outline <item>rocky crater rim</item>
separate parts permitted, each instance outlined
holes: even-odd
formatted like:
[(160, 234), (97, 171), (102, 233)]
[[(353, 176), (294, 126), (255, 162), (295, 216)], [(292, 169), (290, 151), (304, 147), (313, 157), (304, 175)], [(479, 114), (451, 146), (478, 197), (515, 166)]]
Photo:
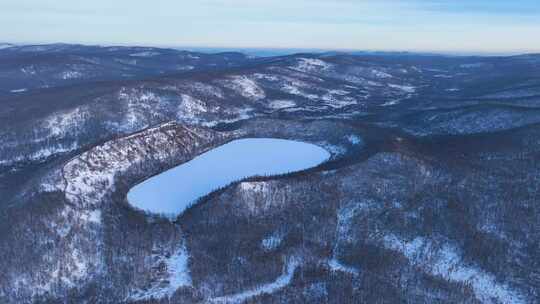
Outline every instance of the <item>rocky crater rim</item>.
[(127, 194), (129, 204), (138, 209), (154, 214), (162, 214), (170, 216), (177, 216), (200, 198), (218, 189), (229, 185), (234, 182), (257, 176), (273, 176), (306, 170), (317, 166), (330, 159), (332, 153), (317, 145), (300, 141), (274, 138), (244, 138), (233, 140), (199, 155), (191, 160), (151, 177), (132, 187)]

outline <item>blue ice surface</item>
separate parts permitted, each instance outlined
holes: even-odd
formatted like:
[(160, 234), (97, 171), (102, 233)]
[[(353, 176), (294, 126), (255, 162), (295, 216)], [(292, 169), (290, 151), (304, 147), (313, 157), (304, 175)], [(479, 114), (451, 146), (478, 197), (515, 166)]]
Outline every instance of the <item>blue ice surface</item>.
[(213, 149), (187, 162), (153, 177), (133, 187), (128, 194), (128, 200), (131, 205), (144, 211), (172, 216), (179, 215), (188, 207), (199, 198), (204, 196), (219, 188), (247, 177), (268, 175), (275, 175), (299, 171), (316, 166), (329, 159), (330, 155), (325, 149), (315, 145), (296, 141), (266, 138), (252, 138), (250, 139), (239, 139)]

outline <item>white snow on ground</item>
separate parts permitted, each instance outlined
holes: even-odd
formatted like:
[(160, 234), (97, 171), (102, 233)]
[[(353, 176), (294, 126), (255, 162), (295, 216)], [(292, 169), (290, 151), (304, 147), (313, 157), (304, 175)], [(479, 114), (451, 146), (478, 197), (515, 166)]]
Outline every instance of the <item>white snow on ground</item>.
[(328, 261), (328, 265), (332, 271), (338, 272), (342, 272), (350, 274), (354, 276), (355, 276), (359, 275), (359, 271), (356, 268), (344, 265), (338, 259), (334, 258), (333, 258)]
[(259, 80), (266, 80), (270, 81), (275, 82), (279, 81), (279, 77), (278, 77), (275, 75), (259, 73), (256, 73), (252, 75)]
[(261, 246), (264, 250), (269, 251), (275, 250), (275, 249), (279, 247), (283, 239), (283, 234), (277, 231), (265, 238), (261, 241)]
[(297, 104), (293, 101), (287, 100), (274, 100), (270, 102), (268, 106), (273, 109), (281, 109), (295, 107), (296, 105)]
[(472, 289), (477, 299), (483, 303), (493, 303), (496, 298), (496, 303), (515, 304), (528, 303), (522, 295), (505, 284), (497, 282), (494, 276), (472, 265), (465, 264), (460, 255), (458, 248), (448, 244), (437, 246), (425, 238), (417, 237), (410, 241), (401, 239), (394, 235), (386, 235), (383, 240), (385, 247), (400, 252), (411, 261), (414, 265), (423, 269), (434, 276), (439, 276), (453, 282), (468, 284)]
[(349, 135), (346, 138), (350, 143), (354, 145), (358, 145), (358, 144), (362, 143), (362, 139), (358, 136), (353, 134)]
[(186, 286), (191, 286), (192, 282), (188, 266), (189, 255), (185, 247), (181, 246), (170, 258), (164, 260), (167, 271), (167, 276), (166, 280), (167, 284), (163, 284), (163, 281), (159, 281), (153, 287), (148, 290), (140, 290), (140, 289), (133, 291), (128, 299), (141, 301), (142, 300), (157, 299), (170, 298), (180, 288)]
[(447, 73), (449, 72), (446, 70), (434, 68), (424, 68), (423, 70), (425, 71), (432, 72)]
[(218, 87), (207, 84), (200, 82), (190, 82), (184, 87), (189, 90), (193, 90), (208, 97), (215, 97), (220, 99), (224, 99), (224, 94), (222, 90)]
[(292, 82), (283, 84), (281, 90), (286, 93), (294, 95), (303, 97), (307, 99), (314, 100), (318, 100), (319, 96), (315, 94), (309, 94), (300, 89), (300, 87), (304, 87), (304, 84), (301, 82), (294, 81), (296, 82)]
[(244, 182), (240, 183), (240, 189), (245, 192), (252, 193), (264, 193), (268, 192), (268, 183), (264, 182)]
[(348, 273), (356, 277), (359, 273), (359, 270), (353, 267), (347, 266), (341, 263), (336, 256), (336, 252), (337, 253), (341, 244), (350, 242), (353, 240), (351, 231), (352, 227), (351, 222), (357, 212), (361, 209), (363, 204), (357, 203), (350, 206), (340, 208), (337, 214), (336, 239), (337, 240), (332, 251), (333, 251), (332, 257), (327, 263), (331, 271), (341, 272)]
[(218, 119), (201, 123), (201, 125), (205, 126), (206, 127), (213, 127), (219, 124), (220, 123), (231, 123), (251, 118), (257, 116), (257, 115), (258, 114), (254, 113), (254, 109), (249, 107), (245, 107), (247, 108), (229, 108), (225, 110), (225, 114), (229, 116), (233, 116), (232, 118), (222, 119)]
[(65, 71), (60, 74), (60, 78), (66, 80), (71, 79), (75, 79), (83, 77), (83, 73), (79, 71)]
[(21, 155), (10, 159), (0, 160), (0, 165), (12, 165), (19, 162), (39, 162), (44, 160), (56, 154), (65, 153), (73, 151), (79, 148), (78, 143), (74, 142), (70, 145), (56, 144), (57, 145), (45, 147), (32, 153)]
[(284, 112), (294, 113), (295, 112), (320, 112), (321, 110), (321, 108), (316, 106), (303, 106), (299, 107), (295, 107), (283, 109)]
[(402, 101), (406, 100), (412, 97), (414, 95), (410, 94), (407, 94), (405, 97), (393, 99), (386, 102), (380, 105), (383, 106), (390, 106), (398, 104)]
[(461, 63), (460, 68), (469, 69), (474, 68), (478, 68), (482, 67), (486, 65), (486, 63), (473, 63), (469, 64), (462, 64)]
[(249, 99), (256, 100), (265, 99), (266, 95), (264, 91), (255, 81), (251, 79), (246, 76), (235, 76), (231, 78), (231, 81), (225, 83), (225, 86), (235, 91), (244, 97)]
[(350, 92), (345, 90), (333, 89), (335, 90), (329, 90), (328, 93), (334, 95), (341, 96), (345, 96), (349, 94), (350, 94)]
[(394, 77), (390, 74), (383, 71), (378, 70), (374, 69), (372, 71), (371, 69), (371, 74), (376, 77), (379, 78), (385, 79), (386, 78), (392, 78)]
[(85, 107), (78, 107), (72, 110), (54, 113), (46, 118), (43, 124), (45, 128), (49, 130), (51, 136), (63, 136), (73, 128), (81, 127), (89, 117), (89, 110)]
[(351, 221), (355, 216), (357, 212), (363, 209), (366, 204), (364, 203), (356, 203), (352, 205), (340, 208), (337, 214), (337, 218), (336, 237), (337, 241), (336, 243), (336, 247), (339, 246), (340, 242), (348, 242), (352, 241), (352, 235), (351, 231), (352, 227)]
[(336, 157), (345, 154), (347, 150), (345, 147), (336, 145), (326, 142), (320, 142), (316, 144), (322, 147), (328, 151), (333, 156), (331, 157)]
[(446, 91), (451, 92), (456, 92), (461, 90), (458, 88), (448, 88), (450, 89), (446, 89)]
[(26, 88), (22, 88), (20, 89), (16, 89), (9, 91), (12, 93), (19, 93), (26, 92), (27, 90)]
[(325, 104), (333, 108), (340, 108), (351, 105), (357, 104), (357, 103), (356, 99), (347, 96), (343, 97), (342, 95), (337, 95), (330, 93), (329, 93), (322, 96), (322, 100), (326, 103)]
[(30, 66), (29, 66), (21, 68), (21, 72), (28, 75), (35, 75), (37, 72), (34, 66), (32, 65)]
[(401, 90), (408, 93), (412, 93), (416, 92), (416, 87), (408, 85), (402, 85), (392, 84), (388, 84), (388, 86), (392, 88)]
[(159, 52), (151, 51), (144, 51), (142, 52), (141, 52), (130, 54), (131, 57), (151, 57), (156, 56), (161, 54)]
[(319, 59), (303, 58), (299, 58), (298, 62), (292, 69), (304, 72), (318, 72), (326, 70), (332, 68), (332, 65), (324, 61)]
[(181, 97), (182, 102), (180, 104), (178, 108), (177, 119), (180, 120), (185, 120), (191, 122), (199, 122), (199, 115), (207, 112), (206, 104), (202, 101), (186, 94), (182, 94)]
[(176, 70), (183, 71), (189, 71), (194, 69), (196, 67), (189, 65), (177, 65), (176, 68)]
[[(97, 251), (90, 255), (79, 246), (80, 238), (76, 241), (68, 241), (63, 243), (64, 258), (61, 262), (55, 259), (55, 252), (48, 252), (43, 259), (53, 262), (47, 264), (47, 269), (37, 278), (27, 273), (23, 273), (17, 277), (13, 279), (13, 288), (17, 291), (27, 290), (28, 286), (32, 286), (31, 293), (32, 296), (38, 296), (49, 293), (57, 289), (61, 286), (64, 288), (73, 288), (84, 284), (90, 273), (97, 271), (100, 267), (100, 260), (96, 257), (100, 255), (98, 246)], [(86, 223), (90, 223), (94, 227), (101, 222), (101, 212), (76, 209), (69, 205), (65, 205), (60, 215), (65, 221), (58, 222), (54, 221), (50, 222), (47, 228), (56, 232), (58, 236), (62, 239), (68, 235), (74, 227), (77, 227), (77, 233), (81, 233), (81, 226), (85, 226)]]
[(183, 128), (169, 128), (175, 123), (168, 123), (145, 130), (143, 134), (138, 133), (102, 144), (77, 156), (65, 164), (62, 170), (62, 174), (65, 181), (64, 187), (67, 199), (82, 206), (94, 206), (99, 204), (104, 196), (111, 193), (115, 186), (114, 180), (117, 175), (124, 174), (127, 170), (144, 162), (149, 149), (148, 144), (163, 148), (153, 154), (156, 160), (162, 160), (168, 157), (173, 153), (178, 153), (179, 147), (175, 144), (171, 145), (171, 137), (186, 136), (185, 140), (190, 141), (195, 145), (199, 145), (202, 141), (206, 142), (208, 134), (202, 131), (198, 134)]
[(89, 212), (90, 213), (84, 215), (84, 219), (89, 222), (91, 222), (97, 224), (101, 224), (101, 210), (96, 210)]
[(381, 84), (381, 83), (369, 80), (370, 81), (365, 81), (365, 83), (367, 86), (378, 87), (382, 86), (384, 84)]
[(391, 100), (386, 102), (380, 105), (383, 106), (390, 106), (398, 104), (402, 99), (393, 99), (395, 100)]
[(291, 281), (297, 268), (300, 264), (296, 258), (290, 258), (285, 267), (284, 273), (280, 276), (273, 282), (265, 284), (253, 289), (236, 294), (219, 297), (214, 298), (209, 300), (210, 303), (223, 304), (229, 303), (232, 304), (239, 304), (251, 298), (265, 294), (271, 294), (287, 286)]
[(439, 78), (451, 78), (455, 77), (453, 75), (441, 74), (437, 74), (432, 77)]
[(157, 115), (164, 108), (160, 108), (164, 103), (162, 97), (149, 90), (138, 88), (123, 88), (118, 91), (118, 100), (121, 101), (124, 108), (124, 114), (123, 121), (119, 122), (108, 122), (109, 126), (116, 131), (125, 131), (132, 132), (135, 130), (140, 130), (148, 127), (148, 117), (150, 113)]
[(113, 60), (122, 64), (129, 65), (137, 65), (138, 61), (137, 59), (124, 59), (118, 58), (120, 59), (115, 59)]
[(39, 186), (39, 191), (42, 192), (51, 192), (60, 191), (64, 188), (59, 184), (61, 184), (58, 179), (50, 178), (51, 177), (47, 178), (44, 178), (40, 185)]
[(79, 146), (77, 142), (73, 142), (71, 145), (67, 146), (59, 144), (58, 145), (54, 146), (43, 148), (29, 155), (25, 155), (25, 159), (33, 161), (36, 161), (43, 160), (53, 155), (57, 154), (70, 152), (76, 150)]
[(182, 246), (174, 255), (169, 258), (166, 264), (168, 269), (170, 286), (169, 285), (169, 290), (173, 292), (177, 290), (179, 287), (191, 285), (191, 280), (190, 273), (188, 267), (188, 262), (189, 256), (187, 250)]

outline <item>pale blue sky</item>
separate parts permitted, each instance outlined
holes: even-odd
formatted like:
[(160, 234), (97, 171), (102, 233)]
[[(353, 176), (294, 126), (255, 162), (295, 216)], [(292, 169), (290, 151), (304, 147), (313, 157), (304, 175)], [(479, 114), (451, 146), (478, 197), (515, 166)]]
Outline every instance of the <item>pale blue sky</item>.
[(189, 0), (154, 0), (150, 1), (132, 0), (0, 0), (0, 41), (24, 43), (73, 42), (96, 44), (127, 44), (173, 46), (246, 47), (346, 49), (466, 52), (540, 52), (540, 0), (376, 0)]

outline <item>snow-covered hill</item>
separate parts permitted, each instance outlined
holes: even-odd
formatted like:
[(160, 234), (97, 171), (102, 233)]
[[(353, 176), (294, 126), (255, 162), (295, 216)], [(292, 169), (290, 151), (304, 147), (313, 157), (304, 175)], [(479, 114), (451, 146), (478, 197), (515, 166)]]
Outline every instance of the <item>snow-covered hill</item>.
[[(540, 233), (540, 167), (540, 56), (534, 55), (507, 57), (455, 57), (430, 55), (366, 53), (297, 54), (277, 57), (253, 58), (235, 53), (207, 54), (146, 47), (109, 47), (58, 44), (34, 46), (16, 46), (0, 49), (0, 303), (436, 303), (534, 303), (540, 296)], [(248, 137), (292, 139), (320, 145), (332, 154), (328, 163), (299, 173), (238, 181), (201, 199), (177, 218), (146, 214), (127, 203), (126, 193), (133, 185), (231, 140)]]

